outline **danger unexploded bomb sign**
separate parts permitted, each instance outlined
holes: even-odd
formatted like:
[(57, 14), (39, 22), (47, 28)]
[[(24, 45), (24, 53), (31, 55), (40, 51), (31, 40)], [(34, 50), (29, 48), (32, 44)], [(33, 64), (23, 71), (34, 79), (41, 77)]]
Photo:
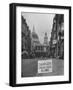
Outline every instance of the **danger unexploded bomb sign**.
[(38, 63), (38, 73), (47, 73), (52, 72), (52, 60), (39, 60)]

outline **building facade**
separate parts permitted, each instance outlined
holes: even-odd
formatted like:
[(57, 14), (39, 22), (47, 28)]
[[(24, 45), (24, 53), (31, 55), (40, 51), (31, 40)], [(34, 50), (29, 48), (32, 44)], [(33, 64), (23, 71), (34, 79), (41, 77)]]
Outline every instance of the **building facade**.
[(26, 21), (22, 15), (21, 18), (22, 21), (21, 24), (22, 22), (21, 26), (22, 24), (21, 29), (22, 29), (21, 33), (22, 37), (21, 35), (22, 39), (22, 56), (24, 57), (29, 56), (29, 55), (31, 51), (31, 36), (30, 38), (31, 33), (27, 24)]
[(49, 41), (50, 45), (50, 56), (53, 58), (59, 58), (64, 59), (64, 15), (60, 14), (56, 14), (53, 20), (53, 26), (51, 34), (50, 43)]

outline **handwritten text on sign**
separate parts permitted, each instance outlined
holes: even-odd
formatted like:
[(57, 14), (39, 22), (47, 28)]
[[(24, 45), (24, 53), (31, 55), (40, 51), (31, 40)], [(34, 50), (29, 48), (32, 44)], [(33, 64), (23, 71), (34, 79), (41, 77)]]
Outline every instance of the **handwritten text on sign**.
[(38, 73), (47, 73), (52, 72), (52, 60), (39, 60), (38, 63)]

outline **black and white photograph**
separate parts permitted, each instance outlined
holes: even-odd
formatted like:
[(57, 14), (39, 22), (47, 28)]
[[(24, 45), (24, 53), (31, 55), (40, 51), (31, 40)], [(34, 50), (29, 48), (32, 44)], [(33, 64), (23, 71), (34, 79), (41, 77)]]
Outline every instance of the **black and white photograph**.
[(28, 13), (22, 12), (21, 15), (21, 35), (22, 33), (21, 38), (22, 36), (21, 41), (21, 59), (22, 57), (21, 62), (21, 76), (24, 77), (28, 77), (45, 76), (53, 76), (64, 75), (64, 15), (62, 14), (57, 14), (51, 13), (53, 14), (49, 13), (51, 14), (47, 13), (48, 14), (39, 13)]
[(71, 47), (70, 49), (71, 43), (71, 7), (65, 6), (44, 5), (32, 4), (19, 4), (13, 3), (15, 4), (10, 4), (10, 86), (24, 86), (39, 85), (58, 84), (71, 83)]

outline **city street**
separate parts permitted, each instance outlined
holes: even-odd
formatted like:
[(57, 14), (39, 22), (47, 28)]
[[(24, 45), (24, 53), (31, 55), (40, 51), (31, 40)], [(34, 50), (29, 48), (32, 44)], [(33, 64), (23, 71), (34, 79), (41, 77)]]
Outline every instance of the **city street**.
[[(60, 59), (52, 59), (52, 72), (46, 73), (38, 73), (38, 60), (42, 60), (40, 59), (23, 59), (22, 61), (22, 65), (21, 65), (22, 67), (21, 71), (22, 69), (22, 77), (27, 77), (40, 76), (53, 76), (60, 75), (64, 75), (64, 60)], [(49, 58), (48, 60), (50, 60)], [(46, 60), (46, 59), (45, 58), (45, 60)]]
[[(24, 77), (45, 76), (55, 76), (64, 75), (64, 15), (60, 14), (34, 14), (22, 13), (22, 56), (21, 63), (22, 61), (21, 70), (21, 76)], [(44, 20), (45, 18), (44, 24), (40, 21), (43, 20), (44, 17)], [(27, 20), (31, 20), (29, 21), (35, 20), (29, 24), (28, 22), (30, 22)], [(48, 15), (51, 19), (47, 19)], [(28, 17), (31, 16), (32, 18), (32, 19)], [(37, 17), (38, 19), (38, 20), (34, 18)], [(36, 24), (40, 23), (39, 24), (39, 25)], [(51, 27), (48, 26), (50, 25)], [(49, 20), (49, 24), (48, 22)], [(31, 26), (31, 30), (30, 28)], [(60, 59), (57, 59), (58, 58)]]

